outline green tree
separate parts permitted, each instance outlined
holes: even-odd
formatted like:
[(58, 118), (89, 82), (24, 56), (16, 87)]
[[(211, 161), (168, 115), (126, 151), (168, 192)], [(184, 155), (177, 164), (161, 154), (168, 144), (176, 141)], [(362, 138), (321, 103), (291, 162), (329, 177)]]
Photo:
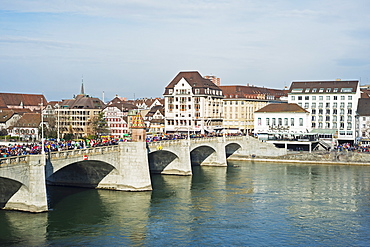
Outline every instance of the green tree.
[(105, 118), (104, 117), (104, 113), (102, 112), (100, 112), (93, 120), (92, 122), (93, 130), (96, 136), (100, 136), (109, 134), (109, 131), (107, 122)]

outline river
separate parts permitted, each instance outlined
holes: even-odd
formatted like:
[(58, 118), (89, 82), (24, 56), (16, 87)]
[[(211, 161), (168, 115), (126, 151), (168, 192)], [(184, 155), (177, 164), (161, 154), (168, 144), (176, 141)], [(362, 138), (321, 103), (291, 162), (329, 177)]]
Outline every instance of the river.
[(48, 187), (49, 201), (51, 208), (50, 212), (35, 214), (1, 210), (0, 215), (0, 246), (7, 246), (238, 246), (370, 246), (370, 167), (362, 166), (349, 166), (239, 162), (229, 162), (228, 167), (193, 167), (193, 176), (152, 175), (153, 192), (125, 192), (62, 187)]

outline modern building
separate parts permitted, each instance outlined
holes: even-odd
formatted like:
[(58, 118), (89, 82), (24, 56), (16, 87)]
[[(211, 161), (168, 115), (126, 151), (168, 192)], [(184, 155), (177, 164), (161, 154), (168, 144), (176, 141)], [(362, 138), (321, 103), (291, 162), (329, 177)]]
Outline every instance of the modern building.
[(339, 79), (335, 81), (308, 81), (292, 82), (288, 94), (288, 102), (297, 104), (311, 113), (311, 127), (312, 131), (328, 138), (336, 139), (340, 143), (356, 143), (356, 114), (358, 101), (361, 96), (359, 81), (355, 80), (347, 80), (343, 81)]
[(82, 85), (80, 94), (71, 99), (62, 100), (60, 104), (60, 108), (57, 108), (56, 110), (58, 117), (57, 125), (59, 126), (59, 130), (61, 137), (65, 136), (67, 134), (72, 134), (75, 138), (84, 137), (91, 135), (95, 135), (93, 123), (98, 117), (101, 112), (105, 107), (105, 104), (98, 98), (91, 97), (84, 93), (83, 84)]
[(170, 133), (175, 133), (179, 132), (186, 133), (199, 133), (204, 134), (210, 132), (220, 131), (222, 127), (223, 114), (222, 113), (223, 105), (222, 100), (224, 97), (221, 89), (209, 79), (202, 77), (200, 73), (196, 71), (189, 72), (179, 72), (173, 80), (166, 86), (164, 94), (165, 102), (165, 132)]
[(223, 92), (224, 96), (223, 103), (223, 128), (226, 133), (240, 133), (249, 134), (253, 133), (254, 127), (254, 112), (271, 103), (278, 103), (282, 102), (279, 98), (286, 96), (286, 91), (284, 90), (265, 88), (261, 87), (236, 85), (229, 85), (227, 86), (220, 86), (220, 88)]

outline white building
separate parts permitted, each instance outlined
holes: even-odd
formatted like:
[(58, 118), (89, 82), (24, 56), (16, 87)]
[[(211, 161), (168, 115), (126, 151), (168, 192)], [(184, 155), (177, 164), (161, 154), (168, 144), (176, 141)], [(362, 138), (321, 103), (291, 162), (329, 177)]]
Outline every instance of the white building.
[(267, 105), (254, 113), (255, 115), (254, 130), (255, 134), (262, 133), (274, 132), (297, 133), (307, 133), (311, 131), (310, 113), (301, 107), (296, 104), (290, 103), (273, 103)]
[(165, 89), (164, 95), (165, 101), (165, 132), (169, 133), (184, 132), (206, 133), (221, 130), (222, 126), (222, 101), (223, 97), (222, 90), (210, 80), (202, 77), (198, 72), (180, 72), (168, 85)]
[(358, 112), (358, 133), (360, 144), (364, 146), (369, 146), (370, 144), (370, 98), (361, 98), (359, 100), (357, 114)]
[(296, 103), (311, 113), (311, 127), (313, 132), (324, 135), (331, 135), (337, 139), (341, 143), (348, 142), (352, 143), (356, 141), (356, 115), (358, 100), (361, 95), (358, 80), (346, 81), (336, 80), (338, 81), (318, 81), (292, 82), (291, 86), (288, 93), (288, 103)]

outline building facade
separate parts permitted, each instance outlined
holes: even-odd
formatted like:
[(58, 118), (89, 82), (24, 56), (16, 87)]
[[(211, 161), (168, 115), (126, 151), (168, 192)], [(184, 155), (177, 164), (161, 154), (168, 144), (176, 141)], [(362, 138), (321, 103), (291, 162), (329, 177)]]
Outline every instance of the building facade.
[(271, 103), (260, 109), (255, 112), (255, 116), (254, 127), (255, 134), (272, 132), (275, 133), (309, 133), (311, 129), (310, 113), (306, 110), (296, 104), (290, 103)]
[(356, 114), (358, 101), (361, 96), (358, 80), (348, 81), (335, 80), (337, 81), (318, 81), (292, 82), (291, 86), (288, 93), (288, 103), (295, 103), (310, 112), (311, 116), (311, 125), (312, 131), (321, 134), (330, 134), (336, 137), (337, 141), (340, 143), (352, 143), (356, 142), (356, 133), (359, 133), (356, 129)]
[(210, 80), (202, 77), (199, 72), (195, 71), (190, 72), (180, 72), (167, 86), (164, 93), (165, 103), (165, 132), (170, 133), (183, 132), (204, 134), (210, 132), (220, 131), (222, 128), (223, 113), (222, 115), (223, 104), (222, 100), (224, 96), (221, 89)]
[(250, 86), (220, 86), (224, 94), (223, 105), (223, 128), (225, 133), (240, 133), (249, 134), (253, 133), (254, 127), (254, 112), (271, 103), (277, 103), (281, 102), (279, 99), (287, 94), (284, 90), (273, 89)]

